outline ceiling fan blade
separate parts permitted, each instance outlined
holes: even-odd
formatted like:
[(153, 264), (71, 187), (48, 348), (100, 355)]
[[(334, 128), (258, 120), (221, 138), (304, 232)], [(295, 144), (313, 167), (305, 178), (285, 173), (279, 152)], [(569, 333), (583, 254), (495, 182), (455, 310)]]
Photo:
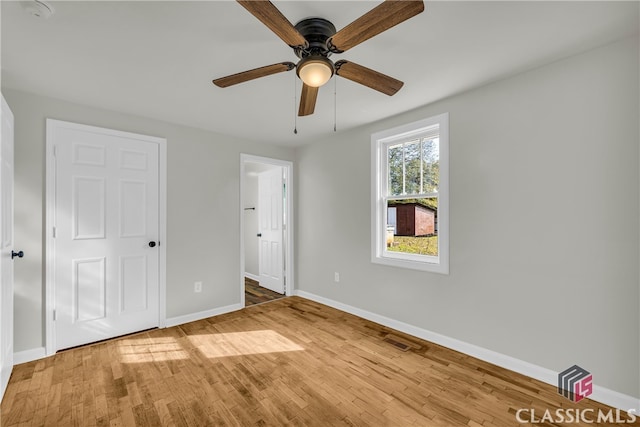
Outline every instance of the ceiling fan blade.
[(313, 114), (314, 112), (318, 91), (319, 87), (313, 87), (303, 84), (302, 92), (300, 102), (298, 116), (305, 116)]
[(287, 44), (292, 47), (301, 46), (307, 46), (306, 40), (283, 14), (268, 0), (235, 0), (259, 20), (279, 37)]
[(289, 71), (295, 68), (295, 64), (290, 62), (283, 62), (258, 68), (231, 75), (213, 80), (213, 83), (217, 86), (223, 88), (255, 79), (282, 72)]
[(404, 83), (396, 79), (376, 71), (349, 61), (341, 60), (335, 63), (336, 74), (340, 76), (378, 91), (390, 96), (394, 95), (402, 87)]
[(417, 1), (403, 0), (387, 0), (351, 23), (336, 33), (329, 41), (330, 50), (336, 53), (344, 52), (365, 41), (391, 28), (420, 13), (424, 10), (424, 2), (421, 0)]

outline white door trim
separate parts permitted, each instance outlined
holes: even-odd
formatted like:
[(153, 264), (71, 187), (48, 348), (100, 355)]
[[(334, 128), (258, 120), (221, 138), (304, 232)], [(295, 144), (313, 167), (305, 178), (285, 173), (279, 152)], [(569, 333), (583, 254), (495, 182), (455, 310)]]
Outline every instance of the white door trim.
[(57, 128), (65, 128), (95, 132), (121, 137), (138, 139), (158, 145), (159, 157), (159, 277), (159, 313), (158, 326), (163, 329), (166, 325), (166, 257), (167, 239), (166, 227), (167, 159), (167, 142), (165, 138), (156, 137), (57, 120), (47, 119), (46, 129), (46, 202), (45, 239), (46, 254), (45, 283), (46, 288), (45, 297), (45, 350), (47, 357), (55, 353), (56, 343), (54, 318), (55, 296), (55, 247), (52, 235), (55, 222), (55, 204), (56, 196), (55, 191), (56, 165), (54, 151), (54, 133)]
[(244, 289), (245, 265), (244, 228), (244, 209), (243, 202), (244, 198), (245, 172), (245, 163), (259, 163), (281, 167), (285, 170), (286, 194), (286, 211), (287, 225), (285, 259), (286, 270), (285, 281), (285, 295), (289, 296), (294, 294), (295, 284), (294, 280), (295, 274), (294, 255), (294, 200), (293, 196), (294, 190), (293, 162), (289, 161), (246, 154), (240, 154), (240, 194), (238, 212), (239, 212), (240, 232), (239, 238), (240, 242), (240, 295), (241, 306), (245, 307), (245, 293)]
[[(14, 353), (14, 323), (13, 319), (14, 313), (14, 292), (13, 255), (9, 256), (13, 251), (15, 242), (14, 223), (14, 173), (15, 169), (14, 154), (14, 143), (15, 135), (14, 116), (4, 96), (0, 94), (1, 101), (0, 114), (0, 172), (4, 172), (5, 163), (9, 163), (10, 172), (11, 174), (8, 186), (4, 181), (7, 177), (4, 173), (0, 173), (0, 201), (4, 204), (5, 198), (10, 199), (10, 203), (3, 205), (0, 211), (0, 247), (3, 259), (0, 265), (0, 402), (3, 397), (10, 379), (15, 360)], [(9, 247), (4, 246), (6, 230), (11, 234)], [(8, 218), (9, 230), (4, 229)], [(11, 208), (8, 212), (4, 211), (7, 206)], [(7, 219), (3, 216), (7, 213)]]

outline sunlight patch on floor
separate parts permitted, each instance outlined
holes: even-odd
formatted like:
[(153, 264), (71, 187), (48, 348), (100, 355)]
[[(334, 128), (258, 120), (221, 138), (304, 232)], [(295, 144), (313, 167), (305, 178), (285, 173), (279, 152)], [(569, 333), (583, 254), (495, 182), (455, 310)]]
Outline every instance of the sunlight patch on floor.
[(257, 331), (252, 331), (189, 336), (192, 343), (195, 346), (208, 358), (214, 358), (245, 355), (297, 351), (301, 351), (305, 349), (273, 330), (259, 330)]
[(121, 340), (118, 344), (118, 349), (120, 353), (122, 363), (140, 363), (159, 362), (173, 360), (187, 359), (189, 355), (173, 337), (162, 337), (160, 338), (130, 339)]

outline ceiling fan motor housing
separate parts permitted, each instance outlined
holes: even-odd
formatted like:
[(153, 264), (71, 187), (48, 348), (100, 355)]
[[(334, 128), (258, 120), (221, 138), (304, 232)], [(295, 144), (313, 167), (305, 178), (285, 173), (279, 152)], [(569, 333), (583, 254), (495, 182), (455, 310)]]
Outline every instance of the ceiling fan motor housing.
[(295, 54), (301, 59), (310, 56), (319, 56), (328, 57), (331, 53), (327, 45), (327, 40), (336, 33), (336, 27), (329, 21), (322, 18), (310, 18), (300, 21), (295, 25), (295, 29), (308, 41), (308, 47), (294, 47)]
[[(336, 32), (335, 26), (328, 20), (321, 18), (309, 18), (301, 21), (295, 25), (295, 29), (304, 37), (307, 42), (307, 46), (299, 46), (293, 47), (295, 54), (301, 59), (296, 66), (296, 73), (302, 81), (312, 86), (317, 87), (323, 84), (335, 74), (335, 67), (332, 61), (328, 58), (331, 54), (327, 42)], [(307, 77), (302, 76), (304, 67), (307, 72)]]

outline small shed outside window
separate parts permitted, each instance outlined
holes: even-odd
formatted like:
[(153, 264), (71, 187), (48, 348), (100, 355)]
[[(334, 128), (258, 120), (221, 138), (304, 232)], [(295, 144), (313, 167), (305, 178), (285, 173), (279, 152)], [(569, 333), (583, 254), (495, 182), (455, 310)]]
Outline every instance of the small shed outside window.
[(419, 203), (396, 203), (390, 202), (388, 205), (388, 212), (389, 226), (394, 226), (394, 234), (398, 236), (428, 236), (437, 234), (437, 219), (436, 210)]

